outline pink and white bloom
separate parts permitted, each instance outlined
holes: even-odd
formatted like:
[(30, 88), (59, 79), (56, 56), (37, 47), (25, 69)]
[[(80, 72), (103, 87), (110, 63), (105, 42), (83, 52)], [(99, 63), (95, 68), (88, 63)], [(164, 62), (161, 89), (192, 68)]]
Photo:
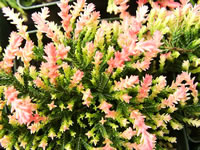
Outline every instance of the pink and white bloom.
[(175, 0), (166, 0), (168, 1), (164, 0), (158, 0), (160, 1), (156, 2), (157, 3), (162, 7), (176, 8), (180, 6), (180, 3), (176, 2), (173, 1)]
[(143, 100), (143, 99), (148, 97), (148, 93), (150, 89), (150, 85), (152, 84), (152, 76), (147, 74), (146, 74), (144, 78), (143, 77), (143, 82), (141, 83), (141, 87), (139, 89), (138, 93), (137, 98), (139, 101)]
[[(198, 95), (197, 84), (199, 83), (194, 83), (195, 78), (191, 78), (191, 74), (186, 72), (183, 72), (179, 75), (178, 75), (175, 82), (172, 82), (171, 88), (173, 89), (177, 89), (179, 85), (180, 86), (183, 85), (187, 86), (188, 85), (189, 87), (189, 91), (190, 89), (192, 93), (191, 94), (194, 98), (194, 100), (195, 104), (198, 100)], [(186, 81), (186, 83), (181, 83), (184, 81)]]
[(120, 81), (117, 82), (116, 80), (115, 83), (114, 90), (118, 91), (123, 90), (129, 88), (131, 88), (135, 86), (135, 84), (138, 84), (139, 82), (139, 77), (137, 76), (131, 75), (129, 78), (127, 75), (125, 79), (120, 78)]
[(86, 44), (86, 48), (88, 52), (88, 56), (90, 57), (94, 55), (93, 54), (95, 50), (94, 43), (92, 42), (87, 42)]
[(54, 103), (54, 101), (52, 101), (49, 105), (48, 103), (49, 110), (53, 110), (52, 109), (57, 107)]
[(6, 136), (2, 136), (4, 137), (0, 139), (1, 146), (5, 148), (8, 148), (9, 144), (11, 143), (12, 137), (11, 137), (7, 135), (4, 135)]
[(92, 94), (91, 93), (90, 89), (85, 90), (87, 91), (83, 91), (83, 99), (82, 97), (83, 101), (83, 105), (87, 105), (85, 106), (89, 107), (91, 103), (91, 101), (93, 98)]
[(72, 75), (70, 87), (72, 88), (78, 84), (82, 79), (84, 75), (84, 72), (83, 72), (79, 70), (77, 70), (73, 76)]
[(46, 33), (46, 35), (54, 41), (54, 42), (59, 43), (61, 35), (60, 36), (60, 32), (57, 26), (54, 24), (46, 20), (46, 19), (49, 15), (49, 9), (46, 7), (42, 8), (42, 9), (41, 13), (36, 13), (36, 12), (32, 14), (32, 19), (36, 25), (37, 29), (42, 32), (45, 33)]
[(19, 49), (21, 50), (17, 53), (20, 58), (21, 56), (21, 58), (24, 63), (25, 67), (27, 67), (31, 64), (29, 64), (33, 57), (33, 53), (34, 43), (30, 40), (28, 41), (26, 41), (25, 47), (21, 49)]
[(72, 16), (73, 15), (69, 14), (70, 8), (69, 4), (68, 6), (69, 0), (61, 0), (61, 4), (60, 2), (59, 6), (61, 10), (61, 13), (60, 11), (59, 15), (62, 19), (62, 25), (65, 31), (65, 36), (68, 38), (70, 38), (71, 35), (70, 34), (71, 30), (72, 32), (72, 27), (70, 23), (70, 18), (71, 20)]
[(28, 34), (26, 32), (28, 27), (24, 25), (23, 26), (24, 19), (22, 19), (18, 16), (20, 16), (20, 13), (14, 13), (14, 9), (10, 9), (9, 7), (5, 7), (2, 9), (4, 14), (5, 14), (4, 16), (8, 17), (8, 20), (12, 20), (12, 21), (11, 23), (16, 25), (17, 29), (18, 29), (19, 33), (23, 38), (28, 40)]
[(40, 77), (38, 77), (33, 81), (38, 88), (44, 88), (45, 86), (44, 82), (42, 81)]
[(14, 113), (15, 118), (17, 119), (20, 124), (29, 124), (33, 121), (38, 121), (38, 117), (39, 117), (40, 120), (39, 121), (41, 121), (41, 118), (38, 116), (36, 119), (34, 114), (33, 116), (33, 112), (37, 109), (36, 108), (35, 104), (31, 103), (31, 99), (28, 97), (24, 99), (18, 99), (18, 94), (20, 93), (13, 88), (15, 87), (7, 87), (9, 88), (5, 90), (5, 96), (7, 100), (7, 105), (11, 105), (11, 113), (15, 112)]
[(135, 135), (136, 135), (136, 131), (133, 131), (131, 127), (127, 128), (121, 135), (122, 137), (129, 140)]
[(70, 49), (70, 47), (68, 46), (66, 47), (62, 44), (61, 43), (58, 47), (57, 52), (56, 50), (57, 54), (56, 53), (57, 57), (62, 59), (66, 58), (68, 53)]
[(108, 118), (116, 119), (117, 115), (117, 112), (113, 110), (111, 111), (109, 111), (107, 112), (105, 117)]
[(19, 51), (19, 47), (21, 46), (23, 40), (22, 37), (15, 32), (12, 32), (9, 39), (9, 46), (6, 48), (4, 57), (2, 62), (2, 66), (1, 66), (5, 71), (9, 73), (11, 72), (11, 68), (12, 68), (14, 64), (13, 61), (14, 60), (16, 55)]
[(41, 127), (40, 123), (34, 123), (29, 126), (28, 127), (29, 131), (30, 129), (31, 134), (33, 134), (38, 131)]
[(98, 12), (94, 12), (95, 8), (95, 5), (91, 3), (89, 4), (88, 4), (84, 10), (84, 13), (80, 14), (80, 16), (76, 24), (75, 33), (75, 38), (77, 39), (79, 35), (79, 34), (83, 29), (84, 27), (95, 23), (99, 17), (100, 16)]
[(186, 93), (190, 90), (188, 88), (183, 85), (177, 89), (174, 94), (170, 94), (168, 98), (168, 99), (163, 100), (162, 105), (164, 106), (162, 106), (163, 108), (168, 107), (173, 107), (171, 108), (175, 107), (175, 104), (179, 104), (177, 103), (181, 101), (183, 102), (187, 101), (189, 99), (188, 95), (189, 97), (189, 93)]
[(148, 2), (147, 0), (138, 0), (137, 2), (139, 6), (140, 7)]
[(154, 149), (155, 145), (156, 139), (155, 135), (151, 134), (147, 131), (150, 127), (145, 124), (144, 120), (145, 116), (141, 116), (143, 115), (137, 110), (135, 110), (131, 112), (130, 118), (134, 119), (134, 125), (133, 127), (137, 129), (137, 136), (139, 136), (141, 134), (140, 144), (138, 145), (137, 146), (139, 150), (143, 150), (143, 149), (147, 150), (151, 150)]
[(107, 137), (104, 142), (105, 146), (100, 149), (101, 150), (117, 150), (111, 146), (112, 143)]
[(43, 150), (45, 150), (47, 145), (48, 145), (48, 142), (46, 140), (42, 140), (39, 145), (39, 147), (43, 148)]
[(92, 63), (96, 65), (94, 66), (99, 66), (102, 61), (101, 58), (102, 60), (103, 54), (101, 52), (97, 51), (94, 57), (94, 62)]
[(138, 9), (136, 13), (136, 19), (138, 22), (142, 22), (145, 21), (146, 18), (145, 18), (147, 15), (148, 10), (148, 6), (142, 5), (139, 7), (138, 8)]
[(70, 21), (71, 21), (72, 25), (74, 23), (76, 18), (79, 16), (81, 11), (83, 11), (84, 6), (85, 8), (86, 0), (77, 0), (77, 2), (74, 2), (74, 5), (70, 7), (74, 9), (71, 11), (71, 13), (72, 17)]
[(138, 69), (141, 73), (141, 71), (145, 71), (149, 69), (151, 63), (151, 59), (147, 58), (144, 58), (144, 60), (142, 62), (138, 61), (137, 62), (132, 64), (132, 67)]
[(45, 50), (44, 50), (47, 55), (48, 56), (44, 56), (45, 60), (46, 58), (47, 63), (45, 63), (46, 68), (47, 66), (48, 72), (48, 77), (50, 78), (50, 82), (53, 84), (56, 84), (56, 79), (59, 75), (58, 67), (59, 69), (59, 67), (56, 62), (57, 62), (58, 58), (57, 57), (57, 52), (55, 47), (53, 43), (49, 43), (49, 44), (45, 46)]
[(101, 104), (99, 105), (99, 109), (100, 109), (106, 113), (108, 113), (109, 112), (111, 107), (112, 107), (112, 104), (110, 104), (105, 101), (101, 102)]
[(127, 95), (129, 94), (123, 94), (121, 97), (121, 99), (127, 103), (129, 103), (129, 102), (132, 97), (132, 96)]

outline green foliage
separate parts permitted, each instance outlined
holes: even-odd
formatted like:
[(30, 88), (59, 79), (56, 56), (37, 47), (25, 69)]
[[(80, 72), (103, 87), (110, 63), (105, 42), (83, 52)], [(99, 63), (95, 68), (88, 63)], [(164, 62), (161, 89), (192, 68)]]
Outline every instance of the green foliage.
[[(20, 33), (11, 33), (10, 42), (1, 61), (0, 72), (0, 114), (0, 141), (5, 148), (10, 149), (14, 148), (19, 149), (49, 149), (74, 150), (115, 149), (120, 150), (137, 148), (142, 149), (165, 149), (173, 147), (170, 143), (176, 143), (176, 138), (170, 136), (169, 125), (175, 130), (183, 129), (184, 123), (199, 127), (199, 109), (198, 95), (199, 87), (198, 83), (199, 77), (199, 33), (198, 16), (193, 16), (194, 7), (190, 7), (184, 16), (177, 16), (176, 9), (172, 9), (169, 14), (166, 8), (157, 9), (152, 8), (147, 17), (137, 13), (137, 21), (134, 17), (123, 17), (124, 13), (128, 16), (128, 12), (120, 12), (121, 21), (98, 21), (98, 13), (89, 9), (92, 5), (85, 6), (84, 2), (75, 4), (68, 14), (67, 5), (63, 0), (61, 10), (65, 14), (62, 24), (64, 28), (62, 32), (56, 24), (45, 20), (48, 15), (48, 9), (43, 9), (41, 13), (34, 13), (33, 19), (37, 25), (38, 31), (37, 35), (38, 41), (37, 46), (33, 44), (28, 34), (23, 33), (20, 24), (15, 22)], [(120, 10), (118, 4), (113, 5), (114, 1), (110, 1), (109, 11)], [(48, 44), (42, 43), (43, 32), (53, 41)], [(140, 12), (146, 7), (140, 7), (136, 13)], [(20, 40), (26, 41), (24, 47)], [(6, 139), (10, 144), (4, 143)], [(69, 21), (65, 18), (67, 14)]]

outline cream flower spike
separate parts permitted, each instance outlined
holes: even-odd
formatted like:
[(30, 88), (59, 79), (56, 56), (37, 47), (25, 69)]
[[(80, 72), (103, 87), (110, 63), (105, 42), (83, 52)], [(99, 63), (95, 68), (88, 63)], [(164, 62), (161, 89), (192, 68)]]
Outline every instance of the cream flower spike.
[(3, 15), (9, 18), (7, 19), (12, 21), (11, 23), (16, 25), (17, 29), (18, 29), (19, 33), (24, 39), (29, 40), (29, 36), (27, 32), (28, 27), (24, 25), (23, 26), (24, 19), (20, 18), (20, 13), (16, 13), (15, 14), (14, 9), (10, 9), (9, 7), (5, 7), (2, 9), (4, 14), (6, 15)]

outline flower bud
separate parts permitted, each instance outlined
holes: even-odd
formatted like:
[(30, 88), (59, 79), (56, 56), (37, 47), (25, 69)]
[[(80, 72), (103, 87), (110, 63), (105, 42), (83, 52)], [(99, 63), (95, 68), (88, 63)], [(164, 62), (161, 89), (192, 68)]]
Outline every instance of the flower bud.
[(49, 136), (53, 141), (54, 137), (56, 137), (56, 134), (54, 129), (52, 128), (51, 127), (48, 134), (48, 138)]
[(60, 131), (61, 132), (63, 133), (64, 132), (67, 130), (69, 130), (69, 124), (66, 118), (64, 118), (61, 124)]
[(24, 85), (24, 80), (18, 72), (15, 73), (15, 77), (19, 82), (20, 84)]
[(182, 65), (182, 69), (185, 71), (188, 71), (190, 66), (189, 60), (184, 60)]
[(24, 72), (24, 68), (21, 66), (19, 66), (17, 70), (17, 72), (19, 72), (21, 74), (25, 73)]
[(171, 127), (175, 130), (181, 130), (183, 127), (183, 125), (178, 122), (172, 121), (170, 121), (170, 123)]
[(41, 141), (39, 145), (39, 147), (43, 148), (43, 150), (45, 150), (46, 146), (47, 148), (48, 143), (47, 140), (48, 142), (48, 137), (46, 136), (44, 136)]
[(70, 143), (69, 143), (65, 145), (65, 150), (72, 150), (71, 145)]

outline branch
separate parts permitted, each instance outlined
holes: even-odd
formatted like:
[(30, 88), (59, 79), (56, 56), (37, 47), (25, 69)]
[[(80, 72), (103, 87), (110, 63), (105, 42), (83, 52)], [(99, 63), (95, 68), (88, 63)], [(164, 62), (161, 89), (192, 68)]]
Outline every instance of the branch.
[(182, 53), (188, 52), (192, 52), (194, 50), (183, 49), (185, 48), (172, 47), (164, 47), (164, 49), (167, 49), (171, 51), (178, 51)]

